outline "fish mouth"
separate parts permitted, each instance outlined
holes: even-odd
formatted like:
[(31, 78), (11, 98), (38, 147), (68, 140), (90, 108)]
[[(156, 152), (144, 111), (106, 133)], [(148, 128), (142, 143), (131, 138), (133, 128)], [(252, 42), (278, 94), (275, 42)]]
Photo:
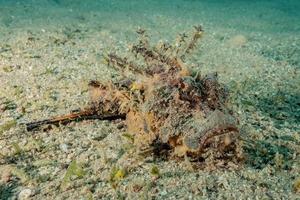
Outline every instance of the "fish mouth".
[(230, 125), (229, 126), (217, 127), (208, 131), (201, 136), (201, 138), (197, 137), (184, 137), (183, 142), (183, 144), (186, 148), (188, 152), (203, 152), (212, 142), (213, 138), (220, 136), (232, 134), (232, 133), (235, 135), (239, 133), (238, 127)]
[(223, 135), (227, 135), (232, 134), (237, 135), (239, 134), (239, 130), (237, 126), (238, 123), (236, 119), (231, 115), (223, 112), (219, 110), (215, 110), (202, 122), (197, 122), (193, 125), (194, 133), (185, 135), (183, 139), (183, 144), (189, 152), (201, 152), (212, 142), (213, 138), (218, 137)]

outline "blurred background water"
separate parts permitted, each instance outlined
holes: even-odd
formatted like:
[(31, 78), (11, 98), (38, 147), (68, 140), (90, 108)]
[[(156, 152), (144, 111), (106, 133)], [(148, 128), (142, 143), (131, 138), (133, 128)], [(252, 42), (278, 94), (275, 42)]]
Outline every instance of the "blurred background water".
[(33, 27), (61, 26), (65, 24), (88, 24), (96, 26), (109, 26), (113, 27), (117, 24), (124, 23), (130, 26), (146, 26), (156, 28), (163, 26), (168, 29), (187, 26), (196, 22), (201, 23), (207, 27), (225, 27), (228, 29), (237, 29), (245, 31), (258, 31), (266, 33), (270, 32), (285, 33), (300, 32), (300, 1), (296, 0), (193, 0), (173, 0), (171, 1), (163, 0), (64, 0), (0, 0), (0, 24), (2, 28), (24, 28), (29, 29)]

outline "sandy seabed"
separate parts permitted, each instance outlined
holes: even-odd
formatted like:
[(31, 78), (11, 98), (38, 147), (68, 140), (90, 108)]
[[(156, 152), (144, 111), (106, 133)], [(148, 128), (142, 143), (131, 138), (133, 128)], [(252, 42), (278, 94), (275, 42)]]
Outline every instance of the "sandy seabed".
[[(27, 1), (0, 1), (0, 179), (0, 199), (185, 199), (299, 199), (300, 183), (300, 133), (299, 129), (300, 109), (300, 18), (299, 14), (300, 4), (296, 1), (221, 1), (157, 1), (127, 1), (113, 0), (93, 1), (29, 0)], [(116, 75), (116, 71), (106, 66), (102, 56), (111, 51), (125, 53), (136, 37), (135, 30), (140, 27), (146, 29), (154, 42), (161, 40), (173, 41), (177, 34), (190, 31), (192, 26), (202, 24), (206, 34), (186, 63), (198, 69), (204, 74), (213, 71), (217, 71), (221, 82), (228, 86), (230, 93), (230, 107), (239, 115), (241, 134), (246, 161), (237, 169), (191, 170), (189, 163), (175, 160), (154, 160), (150, 157), (141, 158), (127, 152), (128, 140), (122, 136), (125, 131), (118, 129), (118, 124), (105, 121), (86, 121), (58, 127), (48, 131), (26, 132), (22, 123), (67, 113), (71, 110), (84, 107), (88, 103), (87, 84), (92, 79), (107, 81)], [(112, 183), (112, 169), (116, 169), (117, 183)], [(74, 168), (72, 176), (65, 178), (70, 166)]]

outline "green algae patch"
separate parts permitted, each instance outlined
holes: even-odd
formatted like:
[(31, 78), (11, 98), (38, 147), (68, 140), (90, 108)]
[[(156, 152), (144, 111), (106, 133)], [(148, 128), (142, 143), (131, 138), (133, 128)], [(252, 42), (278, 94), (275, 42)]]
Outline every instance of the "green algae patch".
[(0, 175), (2, 176), (2, 180), (6, 178), (7, 177), (9, 181), (10, 177), (9, 179), (10, 176), (14, 176), (18, 178), (19, 179), (21, 183), (26, 183), (30, 181), (31, 180), (29, 175), (22, 169), (18, 167), (15, 165), (4, 165), (0, 166)]
[(21, 148), (18, 143), (14, 142), (13, 141), (12, 146), (14, 150), (14, 155), (20, 155), (21, 154), (23, 150)]
[(75, 160), (73, 160), (70, 164), (64, 176), (60, 187), (61, 187), (62, 190), (65, 190), (70, 182), (71, 182), (73, 177), (79, 178), (83, 178), (86, 173), (83, 168), (82, 165)]
[(128, 133), (124, 133), (122, 136), (128, 140), (129, 142), (134, 143), (134, 136), (133, 135)]
[(12, 128), (16, 126), (17, 122), (16, 120), (13, 120), (9, 121), (5, 123), (2, 125), (0, 125), (0, 135), (6, 131), (7, 131)]
[(13, 71), (13, 66), (4, 66), (3, 69), (4, 72), (8, 73)]
[(126, 170), (118, 167), (113, 167), (111, 171), (109, 181), (112, 187), (115, 189), (117, 188), (119, 182), (123, 180), (127, 174)]
[(160, 172), (159, 168), (155, 165), (154, 164), (150, 170), (150, 174), (155, 177), (159, 177), (160, 176)]
[(293, 188), (295, 193), (299, 193), (300, 195), (300, 177), (298, 177), (294, 183)]
[(0, 111), (13, 110), (15, 110), (17, 108), (17, 104), (13, 101), (5, 98), (3, 102), (0, 103)]
[(20, 179), (22, 183), (25, 183), (29, 181), (30, 179), (29, 175), (23, 170), (16, 167), (14, 167), (12, 171), (12, 174), (16, 176)]

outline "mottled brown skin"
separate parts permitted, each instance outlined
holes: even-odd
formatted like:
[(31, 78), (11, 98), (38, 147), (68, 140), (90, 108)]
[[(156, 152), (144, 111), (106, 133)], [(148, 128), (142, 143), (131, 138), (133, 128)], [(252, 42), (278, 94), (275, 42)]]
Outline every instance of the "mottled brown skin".
[[(195, 27), (195, 30), (189, 41), (186, 35), (181, 35), (175, 45), (165, 44), (161, 44), (154, 47), (150, 46), (147, 35), (144, 30), (139, 30), (140, 39), (138, 44), (132, 46), (132, 52), (134, 55), (134, 59), (143, 59), (144, 63), (143, 68), (126, 58), (124, 58), (112, 53), (106, 56), (106, 60), (108, 65), (119, 71), (120, 77), (119, 79), (109, 83), (103, 83), (96, 81), (91, 81), (89, 85), (91, 101), (90, 106), (84, 112), (88, 111), (99, 116), (125, 116), (125, 120), (127, 125), (127, 132), (134, 136), (134, 142), (136, 147), (141, 150), (156, 148), (160, 146), (168, 147), (168, 152), (172, 155), (181, 157), (188, 156), (195, 158), (201, 158), (205, 160), (209, 151), (213, 150), (219, 159), (223, 157), (227, 159), (230, 153), (232, 161), (238, 157), (239, 135), (239, 131), (236, 120), (226, 106), (226, 102), (228, 94), (226, 88), (218, 82), (217, 73), (208, 74), (203, 77), (196, 73), (185, 65), (184, 60), (188, 54), (194, 49), (198, 40), (203, 35), (203, 31), (201, 27)], [(131, 72), (131, 75), (126, 74), (127, 71)]]

